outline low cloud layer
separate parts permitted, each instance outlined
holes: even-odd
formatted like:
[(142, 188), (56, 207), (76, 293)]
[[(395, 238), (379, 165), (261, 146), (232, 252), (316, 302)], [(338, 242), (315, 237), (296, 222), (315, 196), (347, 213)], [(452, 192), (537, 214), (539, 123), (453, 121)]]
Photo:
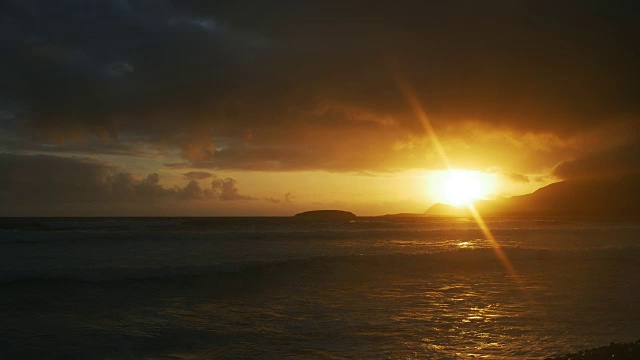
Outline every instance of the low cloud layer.
[(164, 201), (179, 201), (200, 200), (222, 201), (255, 200), (256, 198), (242, 194), (237, 186), (238, 181), (232, 178), (219, 179), (214, 176), (212, 181), (205, 186), (192, 178), (185, 186), (166, 187), (160, 184), (160, 176), (155, 172), (139, 178), (128, 172), (121, 172), (113, 165), (86, 158), (72, 158), (44, 155), (29, 156), (0, 153), (0, 190), (1, 207), (3, 211), (17, 205), (28, 204), (44, 204), (85, 203), (120, 203), (124, 202), (148, 204)]
[(199, 172), (191, 171), (193, 172), (188, 172), (183, 174), (183, 178), (190, 180), (200, 180), (207, 179), (212, 177), (214, 176), (210, 173), (206, 172)]
[(237, 185), (237, 180), (230, 178), (226, 178), (224, 179), (216, 179), (211, 182), (212, 189), (217, 198), (224, 201), (235, 200), (254, 200), (257, 199), (251, 196), (245, 195), (240, 194)]

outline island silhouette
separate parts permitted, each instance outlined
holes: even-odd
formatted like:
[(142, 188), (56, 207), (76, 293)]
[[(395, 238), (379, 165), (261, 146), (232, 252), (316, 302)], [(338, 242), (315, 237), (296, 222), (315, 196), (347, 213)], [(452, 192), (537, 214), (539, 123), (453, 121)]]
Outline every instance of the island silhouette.
[(313, 211), (308, 211), (296, 214), (294, 217), (299, 218), (322, 219), (353, 219), (357, 217), (356, 215), (350, 212), (341, 210), (311, 210)]

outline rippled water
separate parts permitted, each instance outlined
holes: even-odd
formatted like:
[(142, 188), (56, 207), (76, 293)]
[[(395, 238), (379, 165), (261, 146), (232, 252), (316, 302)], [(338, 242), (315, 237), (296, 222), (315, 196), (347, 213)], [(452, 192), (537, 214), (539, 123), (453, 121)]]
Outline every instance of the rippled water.
[(604, 344), (636, 340), (640, 333), (640, 245), (640, 224), (619, 221), (488, 219), (487, 223), (516, 272), (509, 272), (473, 221), (466, 219), (360, 219), (356, 221), (303, 221), (285, 218), (220, 218), (216, 219), (10, 219), (0, 220), (0, 307), (0, 358), (307, 358), (496, 358), (541, 358)]

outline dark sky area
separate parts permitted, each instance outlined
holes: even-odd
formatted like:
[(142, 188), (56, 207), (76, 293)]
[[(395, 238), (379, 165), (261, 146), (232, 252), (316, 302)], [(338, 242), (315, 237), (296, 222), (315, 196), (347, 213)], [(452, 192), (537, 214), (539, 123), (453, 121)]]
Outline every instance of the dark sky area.
[[(61, 187), (57, 195), (37, 194), (54, 198), (79, 187), (81, 200), (124, 195), (115, 186), (120, 164), (104, 162), (102, 156), (115, 155), (135, 159), (164, 158), (167, 171), (277, 171), (386, 172), (441, 167), (424, 132), (395, 81), (398, 73), (412, 84), (454, 164), (465, 167), (498, 167), (516, 175), (546, 172), (562, 180), (640, 171), (640, 6), (634, 1), (222, 1), (120, 0), (116, 1), (44, 0), (1, 0), (0, 5), (0, 147), (0, 195), (9, 202), (22, 201), (36, 189)], [(186, 187), (168, 189), (155, 178), (129, 176), (129, 191), (180, 198), (188, 197)], [(220, 186), (198, 191), (223, 199)], [(157, 190), (130, 190), (146, 185)]]

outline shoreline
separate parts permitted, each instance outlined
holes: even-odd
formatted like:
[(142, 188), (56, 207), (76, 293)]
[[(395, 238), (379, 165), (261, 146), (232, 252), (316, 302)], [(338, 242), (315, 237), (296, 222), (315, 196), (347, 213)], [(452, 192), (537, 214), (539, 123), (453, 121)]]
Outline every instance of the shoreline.
[(552, 357), (547, 358), (544, 360), (597, 360), (606, 359), (627, 360), (640, 359), (640, 339), (634, 342), (624, 343), (617, 343), (611, 342), (609, 345), (596, 348), (588, 349), (574, 353), (568, 353), (562, 356)]

